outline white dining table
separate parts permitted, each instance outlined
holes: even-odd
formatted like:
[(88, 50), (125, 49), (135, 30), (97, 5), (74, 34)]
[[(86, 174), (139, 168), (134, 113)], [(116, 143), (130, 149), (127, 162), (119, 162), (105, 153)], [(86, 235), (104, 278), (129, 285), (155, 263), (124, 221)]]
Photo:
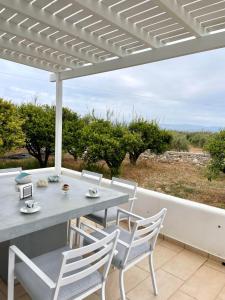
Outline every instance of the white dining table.
[[(60, 182), (56, 183), (49, 183), (47, 187), (37, 187), (36, 183), (40, 179), (46, 179), (54, 173), (40, 173), (31, 175), (34, 188), (32, 199), (38, 202), (42, 209), (34, 214), (22, 214), (19, 209), (25, 205), (25, 200), (20, 200), (19, 197), (18, 187), (15, 182), (15, 175), (0, 176), (0, 275), (6, 282), (8, 266), (7, 265), (8, 249), (10, 245), (17, 245), (24, 253), (30, 257), (37, 256), (63, 246), (67, 243), (67, 224), (68, 220), (78, 218), (97, 211), (102, 210), (128, 202), (128, 195), (118, 191), (112, 190), (108, 188), (99, 187), (99, 193), (100, 197), (96, 198), (91, 198), (85, 197), (88, 191), (93, 185), (82, 180), (76, 179), (72, 177), (64, 175), (60, 176)], [(66, 194), (62, 189), (62, 184), (69, 184), (70, 188)]]

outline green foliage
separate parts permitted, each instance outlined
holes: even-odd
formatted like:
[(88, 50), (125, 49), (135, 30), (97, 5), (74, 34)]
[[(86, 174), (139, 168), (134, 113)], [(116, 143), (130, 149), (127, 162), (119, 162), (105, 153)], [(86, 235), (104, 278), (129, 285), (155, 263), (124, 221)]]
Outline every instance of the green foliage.
[(191, 145), (195, 146), (196, 147), (203, 148), (208, 141), (212, 136), (214, 134), (207, 132), (191, 132), (186, 134), (187, 138)]
[(41, 105), (27, 104), (22, 104), (19, 109), (20, 113), (24, 120), (22, 127), (24, 133), (26, 137), (25, 142), (26, 140), (26, 147), (29, 153), (37, 159), (39, 163), (40, 167), (46, 167), (48, 162), (49, 156), (54, 153), (55, 133), (55, 110), (53, 106), (44, 105), (40, 106)]
[(189, 141), (187, 139), (186, 135), (184, 133), (176, 132), (172, 132), (172, 136), (171, 149), (177, 151), (188, 151), (189, 149)]
[(154, 121), (150, 122), (142, 119), (138, 119), (130, 123), (129, 128), (130, 132), (139, 136), (140, 142), (132, 145), (129, 152), (130, 162), (135, 165), (140, 155), (145, 151), (149, 149), (152, 152), (158, 154), (165, 152), (169, 147), (172, 137), (170, 133), (168, 131), (160, 129), (157, 123), (153, 122)]
[(81, 150), (79, 138), (80, 140), (81, 130), (82, 130), (84, 126), (86, 121), (83, 120), (78, 117), (77, 113), (76, 113), (71, 110), (67, 108), (63, 108), (63, 149), (73, 156), (76, 161), (80, 155), (82, 155), (83, 150), (82, 148)]
[(133, 145), (137, 145), (140, 141), (139, 136), (130, 132), (127, 128), (119, 124), (114, 124), (109, 121), (101, 120), (94, 120), (87, 125), (83, 128), (80, 141), (81, 143), (81, 147), (85, 149), (85, 153), (84, 158), (88, 164), (92, 164), (97, 162), (101, 160), (104, 160), (109, 168), (111, 173), (111, 176), (115, 176), (119, 175), (121, 165), (126, 155), (129, 151)]
[(23, 122), (18, 113), (17, 107), (13, 104), (12, 103), (1, 98), (0, 99), (0, 154), (4, 154), (7, 151), (14, 150), (15, 148), (23, 146), (24, 142), (24, 137), (23, 133), (21, 129), (21, 126)]
[[(0, 169), (3, 169), (20, 167), (24, 170), (32, 169), (36, 169), (39, 168), (39, 164), (37, 160), (36, 159), (32, 157), (33, 158), (19, 159), (1, 159), (0, 162)], [(50, 160), (48, 164), (49, 167), (53, 167), (55, 162)]]
[(217, 177), (221, 171), (222, 172), (225, 173), (225, 130), (223, 130), (218, 133), (214, 134), (209, 140), (207, 144), (205, 145), (204, 149), (209, 152), (211, 156), (211, 160), (208, 166), (207, 173), (208, 179), (211, 180)]

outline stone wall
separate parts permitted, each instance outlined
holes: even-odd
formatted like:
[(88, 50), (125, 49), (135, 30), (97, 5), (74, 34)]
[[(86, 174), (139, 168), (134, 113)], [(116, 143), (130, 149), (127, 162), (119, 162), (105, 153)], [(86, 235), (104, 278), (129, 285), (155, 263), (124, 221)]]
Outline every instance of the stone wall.
[(210, 155), (207, 153), (200, 153), (186, 152), (168, 151), (161, 155), (157, 155), (153, 154), (149, 151), (146, 151), (142, 156), (143, 159), (154, 159), (161, 162), (167, 162), (171, 163), (176, 162), (184, 162), (191, 163), (197, 165), (205, 165), (209, 162), (210, 158)]

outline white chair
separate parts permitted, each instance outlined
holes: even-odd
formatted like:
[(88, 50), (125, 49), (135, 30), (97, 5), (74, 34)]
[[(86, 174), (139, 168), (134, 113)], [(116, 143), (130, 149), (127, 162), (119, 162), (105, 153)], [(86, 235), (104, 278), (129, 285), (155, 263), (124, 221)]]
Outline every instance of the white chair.
[(85, 181), (96, 185), (100, 185), (101, 183), (101, 182), (103, 175), (99, 173), (89, 171), (85, 170), (82, 170), (81, 177), (80, 179)]
[[(81, 174), (80, 179), (86, 182), (99, 186), (101, 183), (101, 182), (103, 175), (99, 173), (93, 172), (86, 170), (82, 170)], [(68, 238), (69, 240), (69, 228), (71, 227), (72, 221), (73, 220), (69, 220), (68, 223), (68, 228), (67, 232)], [(79, 227), (80, 222), (80, 218), (77, 218), (76, 221), (76, 226)], [(78, 238), (76, 236), (75, 241), (76, 246), (78, 242)]]
[[(119, 275), (120, 287), (121, 299), (124, 300), (126, 299), (124, 286), (124, 273), (130, 268), (149, 255), (149, 264), (151, 275), (154, 292), (156, 296), (158, 292), (156, 281), (153, 264), (153, 252), (155, 248), (156, 241), (164, 220), (167, 211), (164, 207), (160, 212), (153, 216), (146, 219), (132, 213), (126, 211), (122, 209), (118, 209), (117, 223), (102, 230), (95, 228), (88, 224), (81, 224), (82, 226), (90, 228), (94, 231), (91, 235), (96, 238), (100, 238), (106, 236), (118, 228), (120, 231), (120, 235), (118, 240), (117, 247), (118, 254), (113, 258), (112, 263), (115, 267), (119, 269)], [(133, 227), (131, 232), (125, 230), (119, 226), (120, 214), (125, 214), (129, 217), (136, 219)], [(85, 238), (84, 243), (86, 244), (91, 243), (91, 241)]]
[[(115, 231), (100, 241), (77, 228), (72, 229), (84, 237), (92, 239), (93, 244), (76, 249), (69, 248), (69, 246), (55, 250), (46, 254), (30, 259), (14, 245), (9, 248), (8, 292), (8, 300), (14, 300), (14, 277), (21, 283), (32, 299), (39, 300), (66, 300), (70, 299), (79, 300), (83, 299), (100, 289), (100, 299), (105, 300), (105, 286), (107, 277), (112, 259), (115, 252), (117, 240), (119, 235), (119, 229)], [(17, 256), (22, 262), (15, 263)]]
[[(129, 195), (129, 211), (132, 212), (134, 204), (134, 202), (136, 199), (137, 183), (132, 181), (113, 177), (111, 181), (110, 188), (114, 190), (120, 191)], [(102, 210), (85, 216), (87, 218), (94, 222), (95, 222), (105, 227), (109, 224), (107, 223), (115, 222), (117, 218), (117, 212), (119, 207), (115, 206), (117, 207), (112, 207), (106, 210)], [(128, 223), (129, 229), (130, 231), (130, 218), (128, 218)], [(127, 218), (126, 214), (125, 216), (124, 214), (123, 219), (127, 219)]]
[(0, 169), (0, 174), (5, 173), (3, 174), (12, 173), (18, 173), (22, 171), (22, 168), (20, 167), (16, 168), (12, 168)]

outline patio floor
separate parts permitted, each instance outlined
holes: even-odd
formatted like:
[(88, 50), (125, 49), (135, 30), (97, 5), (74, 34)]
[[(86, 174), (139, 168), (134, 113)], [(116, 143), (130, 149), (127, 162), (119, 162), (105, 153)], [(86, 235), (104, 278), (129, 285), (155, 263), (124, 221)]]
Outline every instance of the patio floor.
[[(159, 294), (156, 298), (153, 293), (147, 259), (143, 261), (128, 271), (125, 277), (125, 281), (127, 300), (152, 300), (150, 299), (164, 300), (168, 299), (173, 300), (225, 300), (225, 267), (220, 263), (210, 258), (205, 255), (194, 252), (170, 241), (159, 238), (156, 248), (154, 258)], [(119, 300), (118, 271), (111, 269), (108, 279), (106, 297), (107, 300)], [(15, 299), (24, 300), (29, 300), (30, 298), (26, 293), (22, 287), (18, 284), (15, 289), (16, 293)], [(0, 300), (6, 300), (6, 285), (0, 280)], [(87, 300), (99, 300), (96, 294), (87, 298)]]

